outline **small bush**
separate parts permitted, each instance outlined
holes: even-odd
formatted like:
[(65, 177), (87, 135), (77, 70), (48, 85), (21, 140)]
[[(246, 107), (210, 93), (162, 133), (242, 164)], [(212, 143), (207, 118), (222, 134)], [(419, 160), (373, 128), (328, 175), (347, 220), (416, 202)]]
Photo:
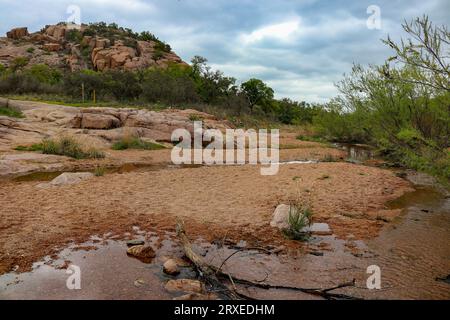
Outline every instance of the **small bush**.
[(26, 51), (31, 54), (34, 53), (35, 49), (34, 47), (29, 47)]
[(288, 223), (289, 227), (283, 230), (284, 235), (289, 239), (294, 240), (299, 240), (304, 241), (309, 239), (310, 233), (304, 231), (304, 228), (311, 224), (311, 218), (313, 214), (310, 208), (302, 205), (298, 203), (291, 203), (289, 211)]
[(50, 139), (45, 139), (42, 143), (42, 153), (47, 154), (61, 155), (71, 157), (77, 159), (82, 159), (93, 158), (97, 159), (100, 158), (104, 158), (104, 153), (96, 149), (92, 148), (85, 150), (82, 147), (76, 140), (70, 137), (62, 137), (56, 140)]
[(153, 53), (152, 58), (153, 60), (157, 61), (163, 58), (164, 54), (164, 52), (160, 50), (157, 50)]
[(158, 150), (166, 148), (162, 145), (156, 143), (145, 141), (137, 137), (124, 137), (119, 141), (113, 144), (112, 149), (117, 150), (135, 149), (150, 150)]

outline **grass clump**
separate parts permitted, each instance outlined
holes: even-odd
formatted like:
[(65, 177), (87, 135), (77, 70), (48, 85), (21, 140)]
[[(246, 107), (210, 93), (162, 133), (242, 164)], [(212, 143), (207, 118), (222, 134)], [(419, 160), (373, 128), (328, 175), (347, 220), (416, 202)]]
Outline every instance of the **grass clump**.
[(203, 117), (197, 114), (190, 114), (189, 116), (189, 120), (194, 122), (195, 121), (203, 121), (204, 119)]
[(97, 159), (105, 157), (104, 153), (94, 148), (90, 148), (86, 149), (81, 146), (74, 138), (68, 137), (62, 137), (56, 140), (52, 139), (47, 139), (43, 140), (42, 145), (42, 153), (47, 154), (62, 155), (77, 159), (88, 159), (92, 158)]
[(94, 175), (97, 177), (105, 176), (104, 175), (106, 171), (106, 168), (103, 166), (97, 166), (94, 171)]
[(310, 225), (313, 213), (310, 208), (299, 203), (291, 203), (290, 206), (288, 220), (288, 228), (284, 229), (283, 233), (287, 239), (304, 241), (308, 240), (310, 236), (310, 232), (304, 230), (304, 228)]
[(39, 144), (35, 144), (28, 146), (26, 146), (20, 145), (14, 148), (14, 150), (19, 151), (34, 151), (32, 152), (38, 151), (42, 151), (43, 149), (43, 144), (41, 143), (37, 143)]
[(18, 110), (13, 109), (6, 107), (4, 107), (0, 106), (0, 115), (11, 117), (19, 118), (23, 118), (24, 116), (22, 112)]
[(156, 150), (165, 149), (165, 146), (156, 143), (145, 141), (138, 137), (124, 137), (119, 141), (113, 144), (112, 149), (117, 150), (135, 149), (148, 150)]

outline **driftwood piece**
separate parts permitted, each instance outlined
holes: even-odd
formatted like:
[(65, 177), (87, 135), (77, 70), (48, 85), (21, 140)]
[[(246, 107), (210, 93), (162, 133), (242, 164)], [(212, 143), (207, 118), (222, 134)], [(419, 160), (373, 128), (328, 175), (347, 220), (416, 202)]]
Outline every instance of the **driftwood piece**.
[[(237, 283), (248, 286), (264, 289), (278, 289), (298, 291), (309, 294), (315, 295), (330, 300), (362, 300), (362, 299), (344, 294), (332, 293), (330, 291), (346, 287), (355, 287), (355, 280), (340, 284), (334, 287), (322, 289), (308, 288), (304, 288), (269, 284), (261, 282), (256, 282), (238, 278), (225, 273), (221, 270), (224, 264), (231, 256), (226, 259), (219, 268), (209, 265), (192, 249), (192, 245), (185, 232), (183, 221), (178, 221), (176, 227), (177, 235), (180, 240), (186, 256), (195, 266), (200, 276), (201, 277), (212, 286), (229, 298), (234, 300), (249, 299), (255, 299), (238, 292), (235, 285)], [(228, 280), (231, 282), (233, 289), (231, 289), (218, 279), (218, 278)], [(236, 251), (233, 255), (240, 251)]]

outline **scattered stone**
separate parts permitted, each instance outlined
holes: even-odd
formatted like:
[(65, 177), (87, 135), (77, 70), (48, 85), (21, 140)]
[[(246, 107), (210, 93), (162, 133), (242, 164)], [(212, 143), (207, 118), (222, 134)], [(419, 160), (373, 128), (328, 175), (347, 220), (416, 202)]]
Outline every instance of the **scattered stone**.
[(216, 300), (218, 299), (217, 295), (216, 295), (212, 293), (203, 294), (195, 293), (188, 293), (190, 294), (186, 294), (179, 297), (173, 298), (173, 300), (187, 301), (198, 300)]
[(145, 243), (145, 241), (144, 240), (140, 240), (134, 239), (136, 240), (130, 240), (126, 242), (127, 246), (130, 247), (141, 245), (144, 245)]
[(136, 245), (138, 246), (133, 246), (128, 249), (127, 252), (128, 255), (132, 256), (145, 263), (150, 263), (155, 256), (155, 253), (153, 249), (149, 246), (141, 245)]
[(138, 279), (134, 281), (134, 286), (139, 288), (140, 287), (144, 286), (148, 283), (144, 280), (142, 279)]
[(171, 259), (170, 259), (166, 261), (163, 266), (163, 272), (169, 275), (177, 275), (181, 272), (180, 271), (177, 264), (175, 260)]
[(422, 212), (426, 213), (430, 213), (432, 211), (425, 209), (421, 209)]
[(313, 251), (309, 251), (309, 254), (316, 256), (324, 256), (324, 253), (319, 251), (311, 250)]
[(184, 279), (178, 279), (176, 280), (171, 280), (166, 283), (165, 288), (167, 291), (172, 292), (181, 292), (200, 293), (200, 294), (204, 292), (204, 288), (203, 284), (199, 281), (198, 280)]

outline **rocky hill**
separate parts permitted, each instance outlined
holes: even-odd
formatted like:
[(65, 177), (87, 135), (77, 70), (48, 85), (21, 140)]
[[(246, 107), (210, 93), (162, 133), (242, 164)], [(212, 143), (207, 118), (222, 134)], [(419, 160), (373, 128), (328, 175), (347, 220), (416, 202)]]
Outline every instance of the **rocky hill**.
[(69, 24), (61, 23), (56, 25), (48, 25), (39, 32), (29, 33), (27, 27), (15, 28), (8, 32), (6, 37), (0, 37), (0, 63), (7, 67), (14, 63), (19, 58), (24, 58), (28, 66), (36, 64), (46, 64), (52, 67), (74, 71), (85, 69), (90, 69), (98, 71), (115, 70), (125, 70), (134, 71), (154, 66), (164, 68), (170, 63), (185, 64), (180, 57), (171, 50), (170, 46), (161, 41), (149, 32), (134, 33), (130, 30), (119, 27), (115, 24), (96, 23), (77, 27)]

